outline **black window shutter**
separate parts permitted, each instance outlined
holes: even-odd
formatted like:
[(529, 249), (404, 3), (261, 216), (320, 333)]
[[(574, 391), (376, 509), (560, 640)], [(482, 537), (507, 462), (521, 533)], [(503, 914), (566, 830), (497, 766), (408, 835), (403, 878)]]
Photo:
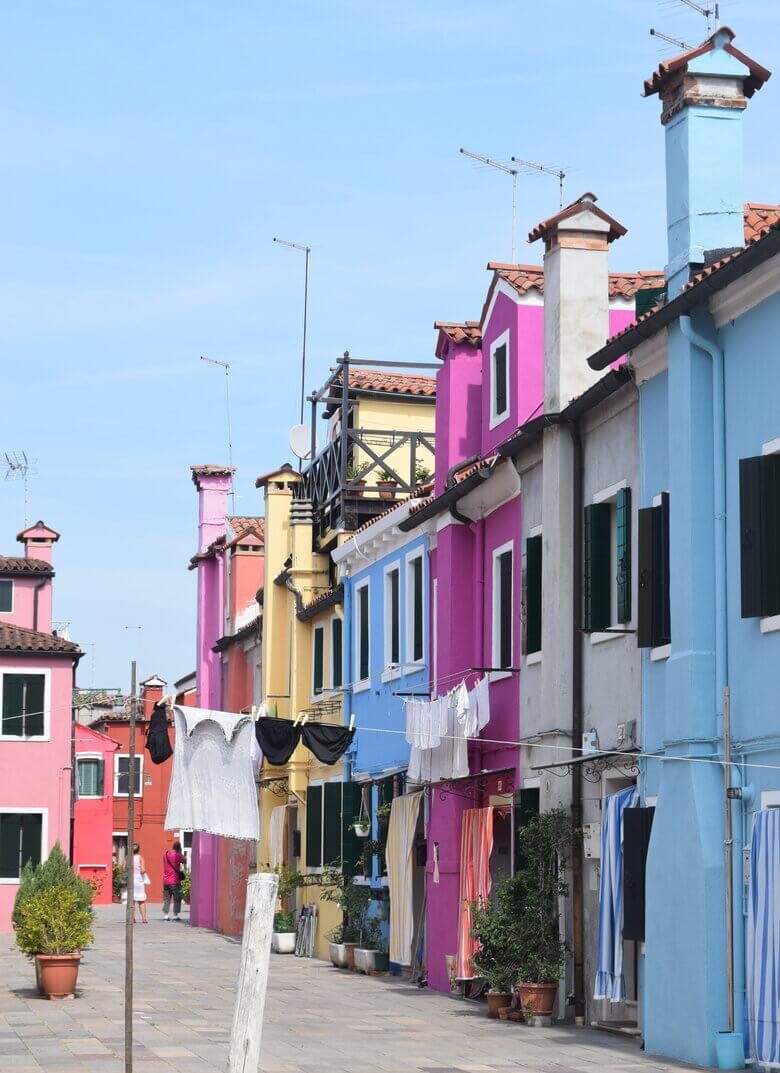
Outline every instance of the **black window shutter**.
[(44, 690), (45, 680), (43, 675), (26, 675), (25, 680), (25, 735), (30, 736), (42, 736), (44, 732)]
[(323, 858), (323, 865), (327, 867), (341, 868), (342, 833), (342, 784), (338, 782), (329, 782), (324, 784)]
[(413, 625), (413, 661), (423, 660), (423, 619), (424, 615), (423, 592), (423, 566), (422, 557), (413, 560), (413, 596), (414, 602)]
[(525, 590), (525, 652), (530, 654), (540, 651), (542, 643), (542, 534), (526, 539), (526, 567), (524, 580)]
[(390, 611), (391, 619), (390, 660), (392, 664), (396, 665), (400, 664), (400, 605), (399, 572), (396, 568), (390, 574), (390, 590), (391, 604)]
[(762, 555), (762, 615), (767, 616), (780, 613), (780, 455), (773, 454), (762, 457), (761, 505), (762, 523), (761, 551)]
[(634, 807), (625, 809), (623, 813), (623, 859), (624, 903), (623, 940), (645, 941), (645, 913), (646, 863), (654, 812), (654, 807)]
[(598, 503), (586, 506), (584, 512), (584, 629), (588, 631), (596, 631), (608, 628), (611, 624), (611, 507), (609, 503)]
[(306, 867), (320, 867), (322, 863), (322, 801), (323, 795), (322, 786), (314, 786), (310, 785), (307, 790), (306, 813)]
[(503, 414), (507, 408), (507, 348), (506, 344), (502, 344), (494, 351), (494, 369), (495, 383), (494, 387), (495, 399), (495, 411), (497, 415)]
[(360, 811), (361, 787), (353, 782), (342, 783), (342, 869), (345, 875), (354, 877), (356, 863), (362, 852), (362, 840), (358, 839), (351, 827), (352, 822), (358, 817)]
[(654, 567), (653, 541), (654, 527), (654, 508), (650, 507), (638, 510), (638, 597), (637, 638), (639, 647), (653, 647), (653, 615)]
[(499, 635), (499, 667), (512, 667), (512, 621), (513, 611), (512, 588), (512, 551), (506, 551), (499, 556), (499, 598), (500, 602)]
[(616, 498), (616, 552), (617, 574), (617, 621), (621, 624), (629, 623), (632, 615), (631, 598), (631, 583), (632, 579), (631, 562), (631, 488), (623, 488), (618, 491)]
[(367, 586), (359, 589), (359, 680), (366, 680), (369, 676), (369, 595)]
[(653, 646), (668, 645), (671, 641), (670, 602), (670, 501), (669, 494), (665, 492), (661, 496), (661, 503), (654, 516), (655, 573), (656, 573), (653, 621)]
[(741, 459), (739, 465), (740, 493), (741, 596), (741, 618), (760, 617), (762, 613), (762, 585), (761, 581), (762, 547), (761, 504), (762, 456)]
[(23, 704), (23, 680), (24, 676), (12, 674), (5, 674), (3, 680), (3, 694), (2, 731), (4, 735), (22, 736), (24, 731)]
[(314, 633), (314, 657), (313, 680), (313, 690), (314, 694), (321, 694), (323, 689), (324, 653), (324, 632), (323, 628), (315, 628)]
[(0, 878), (7, 879), (15, 879), (20, 877), (20, 865), (21, 815), (13, 813), (0, 814)]
[(41, 813), (21, 814), (21, 849), (22, 853), (21, 862), (22, 868), (28, 860), (35, 866), (39, 863), (41, 858), (42, 818)]
[(342, 644), (343, 638), (343, 624), (341, 618), (334, 618), (332, 621), (332, 629), (331, 638), (332, 650), (331, 654), (332, 662), (332, 675), (333, 679), (332, 684), (334, 688), (338, 688), (342, 686), (343, 678), (343, 648)]
[(12, 608), (13, 592), (13, 584), (11, 580), (0, 580), (0, 612), (11, 612)]

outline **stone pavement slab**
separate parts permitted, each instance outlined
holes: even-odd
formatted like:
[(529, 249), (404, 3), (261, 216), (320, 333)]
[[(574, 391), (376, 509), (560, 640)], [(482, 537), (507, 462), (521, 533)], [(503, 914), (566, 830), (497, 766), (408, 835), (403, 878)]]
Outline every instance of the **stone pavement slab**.
[[(273, 955), (263, 1038), (262, 1073), (525, 1073), (661, 1073), (694, 1068), (644, 1055), (633, 1041), (566, 1026), (537, 1029), (487, 1019), (482, 1005), (452, 999), (391, 978), (368, 978), (336, 970), (326, 963)], [(223, 1073), (226, 1066), (240, 948), (236, 941), (185, 925), (164, 924), (152, 906), (149, 925), (135, 929), (134, 1073)], [(32, 966), (17, 952), (11, 936), (0, 936), (0, 1073), (124, 1073), (124, 1024), (123, 1020), (124, 934), (120, 907), (101, 907), (97, 912), (95, 946), (84, 955), (79, 978), (79, 995), (75, 1001), (49, 1002), (36, 995)]]

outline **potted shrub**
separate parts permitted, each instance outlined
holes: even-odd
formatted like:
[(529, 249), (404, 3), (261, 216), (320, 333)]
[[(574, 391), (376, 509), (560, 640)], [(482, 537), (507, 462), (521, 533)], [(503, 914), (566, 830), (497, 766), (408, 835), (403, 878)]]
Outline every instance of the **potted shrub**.
[(344, 930), (343, 925), (337, 925), (327, 933), (327, 937), (329, 944), (329, 956), (332, 964), (338, 968), (347, 968), (347, 962), (346, 949), (343, 942), (344, 934)]
[(433, 477), (433, 471), (422, 462), (418, 461), (415, 466), (415, 481), (417, 485), (425, 485), (429, 483)]
[(272, 938), (272, 948), (276, 953), (285, 954), (294, 953), (295, 949), (297, 936), (294, 913), (286, 911), (277, 911), (274, 916)]
[(367, 885), (353, 883), (351, 877), (334, 868), (326, 868), (323, 872), (323, 882), (320, 894), (321, 900), (336, 903), (342, 911), (343, 917), (342, 943), (347, 967), (354, 970), (354, 951), (359, 944), (371, 897), (371, 888)]
[(500, 1010), (510, 1006), (512, 999), (512, 990), (518, 978), (519, 954), (516, 918), (522, 910), (523, 883), (518, 876), (511, 876), (496, 886), (492, 900), (479, 903), (471, 903), (472, 937), (478, 940), (480, 946), (472, 961), (473, 971), (487, 982), (489, 989), (487, 995), (488, 1017), (497, 1019)]
[(19, 920), (16, 930), (16, 942), (23, 953), (35, 958), (38, 966), (42, 993), (49, 999), (73, 997), (75, 990), (82, 950), (91, 944), (94, 938), (90, 928), (92, 917), (91, 910), (82, 906), (75, 891), (64, 886), (52, 886), (38, 891), (25, 899), (19, 911)]
[(112, 865), (112, 903), (121, 903), (121, 897), (124, 873), (118, 862), (114, 861)]
[(369, 469), (369, 463), (365, 462), (357, 465), (348, 465), (346, 472), (346, 480), (348, 484), (352, 486), (351, 492), (357, 497), (362, 497), (366, 484), (365, 475)]
[(355, 970), (368, 974), (374, 972), (386, 972), (389, 968), (389, 957), (382, 938), (380, 922), (374, 917), (370, 918), (366, 916), (363, 921), (360, 931), (359, 944), (354, 951), (354, 964)]
[(380, 471), (377, 483), (379, 490), (380, 498), (387, 499), (394, 499), (398, 483), (394, 476), (389, 470), (384, 469)]
[(523, 888), (522, 909), (516, 921), (519, 964), (517, 994), (528, 1021), (534, 1016), (551, 1016), (568, 948), (560, 938), (558, 913), (559, 899), (567, 896), (568, 888), (564, 878), (568, 856), (576, 836), (570, 816), (563, 808), (536, 816), (518, 832), (518, 851), (520, 867), (517, 877)]

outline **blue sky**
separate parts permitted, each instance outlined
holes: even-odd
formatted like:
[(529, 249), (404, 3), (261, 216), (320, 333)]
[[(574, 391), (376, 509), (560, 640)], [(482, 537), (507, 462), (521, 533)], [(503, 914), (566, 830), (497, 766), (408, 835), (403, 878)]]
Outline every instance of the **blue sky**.
[[(511, 258), (509, 178), (473, 166), (456, 152), (461, 145), (498, 158), (516, 155), (564, 167), (571, 198), (589, 188), (630, 233), (612, 248), (614, 269), (656, 268), (664, 265), (663, 146), (657, 99), (641, 99), (642, 81), (664, 55), (646, 32), (651, 25), (693, 42), (705, 36), (700, 18), (665, 0), (550, 0), (542, 5), (503, 0), (268, 2), (261, 0), (141, 0), (125, 5), (68, 0), (4, 0), (1, 11), (0, 126), (4, 256), (0, 264), (0, 337), (3, 393), (0, 450), (25, 450), (39, 461), (30, 487), (31, 515), (59, 529), (55, 612), (88, 653), (78, 673), (81, 685), (127, 686), (129, 658), (137, 657), (142, 677), (156, 671), (171, 681), (194, 667), (194, 575), (185, 568), (196, 547), (196, 497), (188, 469), (192, 463), (227, 461), (221, 372), (198, 361), (200, 353), (231, 361), (237, 512), (251, 514), (262, 508), (253, 478), (287, 458), (287, 429), (297, 420), (302, 284), (302, 256), (271, 245), (275, 235), (312, 244), (308, 388), (320, 383), (337, 354), (400, 360), (432, 360), (434, 319), (476, 318), (487, 286), (486, 261)], [(750, 103), (745, 124), (746, 199), (780, 201), (776, 139), (780, 75)], [(736, 44), (772, 70), (780, 67), (776, 0), (723, 0), (723, 18), (738, 32)], [(520, 181), (518, 234), (557, 209), (556, 180), (529, 175)], [(24, 517), (21, 484), (0, 482), (0, 550), (13, 554)], [(520, 242), (518, 260), (538, 261), (540, 253)]]

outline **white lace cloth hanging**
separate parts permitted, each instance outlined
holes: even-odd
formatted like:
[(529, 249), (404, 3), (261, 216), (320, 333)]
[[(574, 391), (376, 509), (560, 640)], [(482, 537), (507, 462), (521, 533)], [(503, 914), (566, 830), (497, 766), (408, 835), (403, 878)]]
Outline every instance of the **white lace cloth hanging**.
[(259, 815), (255, 777), (261, 758), (252, 717), (203, 709), (175, 706), (174, 710), (175, 738), (173, 765), (165, 824), (167, 830), (187, 829), (239, 839), (259, 840)]

